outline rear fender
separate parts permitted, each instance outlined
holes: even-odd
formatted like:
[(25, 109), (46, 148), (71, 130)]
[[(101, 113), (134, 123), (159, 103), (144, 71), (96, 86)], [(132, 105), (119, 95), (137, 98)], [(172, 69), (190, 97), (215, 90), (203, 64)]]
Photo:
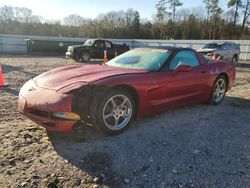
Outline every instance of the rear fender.
[(215, 80), (219, 75), (224, 74), (227, 76), (228, 80), (228, 89), (226, 90), (230, 90), (232, 87), (234, 83), (235, 79), (235, 75), (236, 73), (234, 65), (231, 61), (214, 61), (209, 65), (209, 69), (210, 73), (212, 76), (211, 84), (213, 84)]

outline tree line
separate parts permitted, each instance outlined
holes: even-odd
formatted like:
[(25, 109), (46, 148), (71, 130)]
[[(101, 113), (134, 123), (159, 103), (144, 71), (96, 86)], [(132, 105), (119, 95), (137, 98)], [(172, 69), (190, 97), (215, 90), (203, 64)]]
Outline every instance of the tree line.
[(160, 0), (155, 6), (155, 13), (151, 20), (141, 18), (139, 12), (133, 9), (113, 11), (98, 15), (96, 19), (85, 18), (79, 15), (75, 14), (67, 16), (61, 20), (46, 20), (37, 15), (33, 15), (32, 10), (24, 7), (4, 6), (0, 7), (0, 33), (5, 34), (37, 35), (46, 36), (80, 37), (91, 38), (126, 38), (130, 39), (134, 38), (139, 39), (250, 39), (249, 23), (250, 7), (250, 0), (229, 0), (227, 4), (228, 9), (226, 10), (219, 6), (219, 0), (202, 0), (204, 6), (193, 8), (182, 8), (183, 3), (179, 0)]

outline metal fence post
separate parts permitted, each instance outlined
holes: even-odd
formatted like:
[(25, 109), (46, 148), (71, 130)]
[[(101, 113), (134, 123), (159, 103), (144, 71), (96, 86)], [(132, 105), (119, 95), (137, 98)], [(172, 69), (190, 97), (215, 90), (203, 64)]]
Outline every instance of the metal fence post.
[(247, 59), (249, 51), (249, 47), (250, 43), (248, 41), (248, 43), (245, 54), (245, 61), (247, 61), (248, 57)]

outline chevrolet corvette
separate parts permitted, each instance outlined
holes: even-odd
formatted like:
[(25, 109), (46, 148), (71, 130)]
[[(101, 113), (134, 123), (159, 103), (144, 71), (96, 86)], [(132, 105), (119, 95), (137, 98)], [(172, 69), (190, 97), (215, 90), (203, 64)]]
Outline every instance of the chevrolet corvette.
[(104, 65), (76, 64), (59, 67), (44, 73), (26, 82), (20, 90), (18, 102), (18, 110), (33, 121), (51, 131), (67, 132), (73, 130), (78, 123), (76, 122), (83, 122), (96, 127), (105, 133), (113, 135), (119, 134), (127, 129), (133, 119), (147, 117), (172, 109), (198, 103), (208, 103), (215, 105), (221, 103), (226, 93), (233, 85), (235, 77), (235, 69), (233, 63), (229, 61), (218, 60), (210, 61), (201, 54), (192, 49), (186, 48), (167, 47), (163, 48), (140, 48), (129, 51), (111, 60)]

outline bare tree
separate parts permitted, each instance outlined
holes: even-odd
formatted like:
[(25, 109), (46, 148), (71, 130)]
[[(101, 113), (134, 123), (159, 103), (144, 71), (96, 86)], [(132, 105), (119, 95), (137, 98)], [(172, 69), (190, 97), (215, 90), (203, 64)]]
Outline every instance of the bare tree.
[(31, 22), (32, 12), (32, 10), (24, 7), (14, 7), (14, 16), (16, 21), (27, 23)]
[(3, 23), (9, 23), (14, 20), (14, 10), (12, 6), (8, 6), (4, 5), (6, 6), (0, 7), (0, 22)]
[(214, 36), (211, 38), (215, 39), (215, 36), (217, 28), (221, 27), (221, 25), (219, 24), (221, 17), (221, 13), (224, 11), (219, 7), (218, 2), (219, 4), (219, 0), (211, 0), (211, 15), (212, 13), (211, 17), (213, 24), (213, 32), (212, 36)]
[(242, 5), (242, 0), (229, 0), (228, 4), (227, 4), (229, 8), (231, 7), (235, 7), (234, 14), (234, 19), (233, 23), (234, 29), (235, 31), (237, 19), (239, 15), (238, 12), (240, 7), (241, 9)]
[(29, 19), (30, 23), (42, 23), (43, 22), (43, 18), (40, 16), (36, 15), (32, 15)]
[(176, 11), (176, 7), (182, 6), (183, 4), (184, 3), (180, 2), (180, 0), (168, 0), (167, 4), (168, 3), (171, 5), (169, 7), (172, 11), (172, 19), (174, 23), (175, 21)]
[[(190, 14), (192, 14), (196, 16), (199, 29), (200, 37), (200, 39), (204, 39), (206, 35), (207, 30), (206, 27), (207, 22), (206, 19), (206, 11), (205, 7), (201, 6), (193, 8), (192, 9)], [(197, 34), (198, 36), (198, 33)]]
[(205, 5), (205, 6), (207, 13), (207, 18), (206, 16), (207, 19), (207, 23), (210, 17), (210, 12), (212, 7), (211, 2), (211, 0), (203, 0), (203, 2)]
[(156, 21), (155, 28), (159, 28), (160, 32), (160, 38), (163, 39), (166, 37), (165, 31), (164, 30), (164, 26), (165, 22), (167, 19), (171, 14), (171, 13), (167, 11), (168, 7), (167, 9), (166, 2), (167, 4), (166, 0), (160, 0), (156, 5), (156, 7), (155, 5), (157, 11), (156, 16)]
[(84, 18), (79, 15), (76, 14), (72, 14), (68, 16), (63, 19), (64, 24), (70, 26), (81, 26), (84, 22)]
[[(142, 20), (138, 11), (132, 9), (115, 11), (111, 11), (100, 15), (95, 19), (87, 19), (75, 14), (67, 16), (63, 19), (64, 23), (62, 24), (60, 20), (44, 20), (42, 17), (32, 14), (32, 10), (22, 7), (0, 6), (0, 33), (35, 35), (54, 36), (77, 37), (85, 37), (124, 38), (167, 39), (165, 38), (186, 39), (239, 39), (241, 37), (245, 39), (250, 38), (250, 32), (247, 23), (249, 22), (250, 8), (250, 0), (242, 0), (242, 8), (238, 7), (238, 14), (235, 14), (237, 3), (233, 7), (237, 0), (230, 0), (231, 6), (230, 11), (223, 11), (218, 5), (219, 0), (204, 0), (205, 6), (201, 7), (181, 9), (176, 8), (179, 1), (159, 0), (156, 6), (156, 12), (154, 20)], [(233, 23), (235, 19), (235, 15), (238, 15), (235, 24), (235, 32), (233, 29)], [(174, 3), (170, 9), (171, 4), (170, 1)]]
[(170, 15), (170, 14), (167, 10), (166, 4), (166, 0), (160, 0), (156, 5), (157, 12), (156, 15), (156, 21), (161, 23), (162, 25), (164, 22), (164, 18), (165, 20), (166, 15)]
[(132, 9), (128, 9), (126, 12), (127, 28), (129, 29), (129, 33), (132, 34), (128, 37), (131, 38), (133, 38), (133, 35), (136, 39), (139, 35), (140, 29), (140, 16), (139, 12)]
[(242, 6), (243, 8), (243, 15), (241, 27), (242, 35), (241, 37), (242, 39), (245, 33), (245, 26), (247, 21), (250, 14), (250, 0), (245, 0)]

